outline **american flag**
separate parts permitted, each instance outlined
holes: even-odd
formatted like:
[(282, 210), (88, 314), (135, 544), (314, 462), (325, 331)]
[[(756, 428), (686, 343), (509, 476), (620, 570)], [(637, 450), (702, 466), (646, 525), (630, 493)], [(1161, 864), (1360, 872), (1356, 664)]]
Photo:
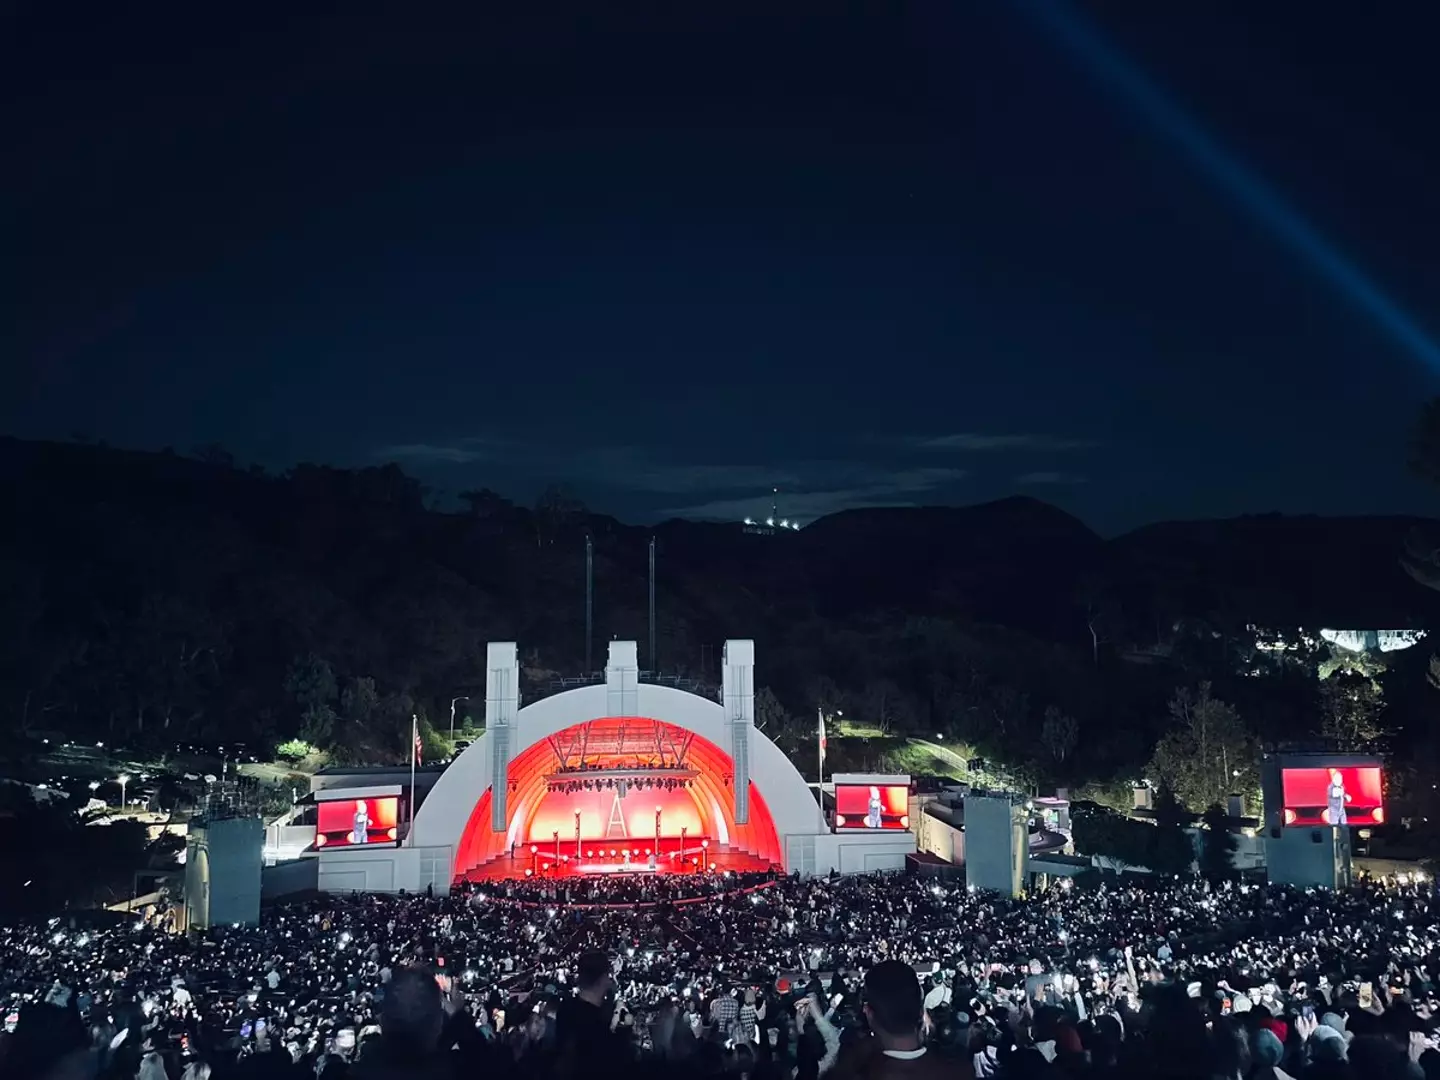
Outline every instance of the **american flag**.
[(422, 742), (418, 727), (418, 714), (412, 716), (412, 732), (414, 761), (418, 765), (422, 763)]
[(817, 710), (818, 716), (818, 742), (820, 759), (823, 763), (825, 757), (827, 742), (823, 708)]

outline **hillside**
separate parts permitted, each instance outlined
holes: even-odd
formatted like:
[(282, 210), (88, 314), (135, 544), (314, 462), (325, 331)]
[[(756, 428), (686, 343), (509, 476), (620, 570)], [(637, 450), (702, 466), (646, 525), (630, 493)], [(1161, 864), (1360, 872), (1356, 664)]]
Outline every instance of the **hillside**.
[[(801, 738), (817, 701), (888, 718), (897, 735), (947, 732), (993, 752), (986, 739), (1032, 745), (1047, 707), (1123, 729), (1123, 739), (1081, 749), (1103, 767), (1149, 746), (1167, 695), (1198, 672), (1136, 672), (1108, 659), (1131, 641), (1156, 641), (1185, 619), (1217, 626), (1423, 627), (1437, 623), (1436, 595), (1412, 584), (1395, 561), (1410, 519), (1261, 518), (1153, 525), (1107, 543), (1071, 516), (1034, 499), (1015, 498), (978, 506), (846, 511), (777, 537), (746, 534), (738, 527), (677, 521), (641, 528), (554, 502), (527, 509), (485, 495), (464, 513), (428, 510), (423, 488), (394, 465), (353, 471), (301, 464), (282, 477), (233, 468), (218, 452), (201, 461), (172, 454), (0, 439), (0, 633), (0, 709), (13, 730), (72, 728), (145, 739), (291, 736), (315, 706), (371, 754), (399, 753), (411, 710), (436, 718), (482, 686), (485, 641), (516, 639), (532, 682), (584, 668), (584, 535), (595, 539), (595, 618), (590, 665), (599, 668), (609, 639), (640, 640), (643, 666), (715, 681), (726, 637), (753, 636), (759, 649), (760, 684), (773, 690), (776, 730), (794, 722)], [(657, 538), (657, 657), (646, 656), (648, 542)]]

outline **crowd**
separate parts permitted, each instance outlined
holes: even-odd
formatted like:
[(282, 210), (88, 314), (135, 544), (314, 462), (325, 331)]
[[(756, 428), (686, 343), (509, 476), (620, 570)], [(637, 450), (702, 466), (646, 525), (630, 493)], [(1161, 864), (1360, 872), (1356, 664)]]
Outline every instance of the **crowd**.
[(1435, 979), (1440, 970), (1440, 906), (1429, 882), (1365, 883), (1341, 894), (1199, 880), (1053, 888), (1019, 901), (925, 878), (889, 875), (815, 879), (711, 876), (637, 882), (625, 877), (579, 885), (535, 880), (462, 888), (447, 896), (326, 896), (269, 909), (259, 924), (185, 936), (142, 924), (93, 931), (61, 921), (0, 931), (0, 988), (6, 1011), (0, 1077), (197, 1080), (230, 1076), (351, 1078), (667, 1076), (864, 1080), (1171, 1077), (1212, 1080), (1440, 1077)]

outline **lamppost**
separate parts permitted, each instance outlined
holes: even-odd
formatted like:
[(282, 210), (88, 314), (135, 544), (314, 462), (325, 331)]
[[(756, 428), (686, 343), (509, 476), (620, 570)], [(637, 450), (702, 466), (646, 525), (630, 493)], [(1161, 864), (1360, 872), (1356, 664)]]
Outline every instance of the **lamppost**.
[(469, 695), (461, 695), (451, 699), (450, 706), (450, 738), (453, 743), (455, 730), (456, 708), (456, 704), (461, 700), (470, 701)]
[(122, 774), (117, 779), (121, 787), (121, 799), (120, 803), (122, 811), (127, 805), (126, 798), (126, 788), (129, 778), (128, 774)]
[(687, 826), (682, 826), (681, 833), (680, 854), (681, 864), (683, 868), (686, 851), (686, 843), (688, 828)]
[(709, 843), (708, 838), (701, 840), (702, 858), (702, 872), (708, 872), (708, 851)]
[(555, 851), (554, 865), (551, 872), (558, 871), (561, 853), (560, 848), (560, 835), (558, 830), (553, 830), (552, 835)]
[(582, 856), (581, 835), (581, 813), (577, 810), (574, 815), (575, 827), (575, 858), (578, 864)]
[(660, 848), (661, 836), (662, 807), (657, 804), (655, 814), (655, 849), (658, 854)]

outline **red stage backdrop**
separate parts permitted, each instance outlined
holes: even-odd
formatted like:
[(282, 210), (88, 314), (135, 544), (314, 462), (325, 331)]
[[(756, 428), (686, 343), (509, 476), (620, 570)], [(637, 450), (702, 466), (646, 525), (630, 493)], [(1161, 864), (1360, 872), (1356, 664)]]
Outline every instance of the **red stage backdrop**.
[[(837, 785), (835, 790), (836, 806), (836, 829), (864, 829), (877, 827), (867, 821), (870, 809), (872, 787), (865, 785)], [(878, 793), (880, 804), (880, 829), (908, 829), (908, 804), (909, 788), (903, 785), (886, 785), (873, 788)]]
[(398, 797), (392, 796), (363, 800), (342, 799), (318, 803), (316, 847), (358, 846), (352, 839), (358, 805), (363, 803), (369, 821), (364, 844), (393, 844), (397, 841)]
[(1346, 823), (1350, 825), (1370, 825), (1384, 822), (1382, 768), (1375, 766), (1338, 766), (1331, 768), (1291, 768), (1282, 770), (1282, 787), (1284, 807), (1284, 824), (1291, 826), (1323, 826), (1335, 824), (1329, 816), (1331, 773), (1338, 773), (1344, 792), (1349, 797), (1345, 802)]
[[(562, 851), (573, 851), (576, 813), (580, 813), (582, 839), (606, 838), (615, 796), (613, 788), (596, 791), (547, 792), (529, 822), (528, 843), (553, 845), (553, 834), (558, 830), (562, 843), (569, 841), (571, 847)], [(683, 827), (689, 837), (697, 840), (708, 834), (705, 821), (710, 815), (700, 813), (694, 789), (636, 789), (631, 790), (620, 802), (628, 836), (635, 841), (654, 840), (656, 807), (660, 807), (662, 837), (679, 838)], [(624, 840), (618, 829), (605, 842)]]

